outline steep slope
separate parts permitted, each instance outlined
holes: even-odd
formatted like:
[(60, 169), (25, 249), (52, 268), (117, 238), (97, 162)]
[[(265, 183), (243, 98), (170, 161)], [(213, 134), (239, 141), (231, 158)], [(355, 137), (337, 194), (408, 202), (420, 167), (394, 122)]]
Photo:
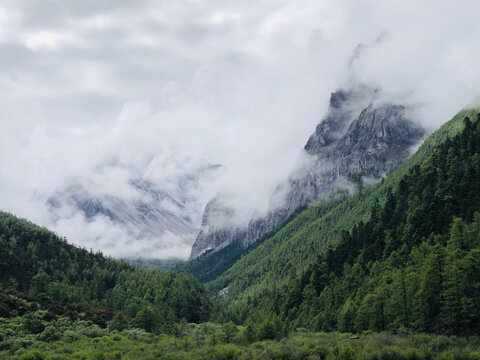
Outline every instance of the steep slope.
[(420, 141), (424, 134), (423, 130), (406, 117), (405, 108), (399, 105), (377, 102), (377, 93), (364, 87), (354, 91), (339, 90), (331, 95), (329, 111), (305, 146), (305, 150), (311, 159), (311, 166), (299, 175), (292, 176), (289, 185), (290, 189), (282, 206), (273, 208), (265, 218), (253, 219), (243, 228), (224, 226), (214, 226), (215, 216), (227, 217), (234, 211), (221, 207), (221, 199), (217, 199), (208, 204), (204, 216), (202, 228), (193, 246), (190, 260), (211, 249), (222, 248), (236, 240), (241, 240), (245, 246), (250, 245), (274, 229), (281, 221), (289, 216), (297, 209), (321, 198), (355, 175), (359, 178), (366, 175), (372, 181), (378, 181), (383, 175), (387, 174), (404, 162), (410, 155), (409, 151), (412, 146)]
[(410, 155), (411, 147), (420, 141), (424, 134), (422, 129), (406, 118), (404, 106), (390, 104), (378, 106), (371, 102), (350, 124), (344, 116), (344, 109), (349, 107), (351, 94), (341, 96), (343, 101), (334, 99), (340, 95), (332, 95), (330, 110), (327, 117), (318, 127), (305, 146), (305, 150), (315, 159), (315, 163), (305, 176), (298, 179), (292, 179), (285, 206), (274, 210), (264, 219), (250, 222), (247, 232), (246, 245), (251, 244), (275, 227), (281, 219), (293, 213), (297, 208), (313, 202), (323, 197), (339, 186), (342, 182), (355, 176), (359, 179), (366, 178), (371, 182), (375, 182), (402, 164)]
[(246, 232), (243, 228), (229, 225), (234, 212), (233, 210), (223, 205), (221, 197), (216, 197), (207, 204), (203, 215), (200, 230), (193, 244), (189, 260), (192, 260), (205, 253), (211, 250), (217, 251), (237, 241), (242, 241), (245, 237)]
[(316, 263), (298, 278), (277, 306), (284, 317), (294, 322), (296, 326), (309, 326), (324, 330), (361, 331), (369, 329), (379, 331), (407, 328), (412, 330), (469, 335), (479, 333), (480, 324), (480, 120), (473, 123), (467, 117), (465, 128), (461, 133), (441, 146), (422, 164), (414, 166), (395, 187), (389, 187), (385, 204), (373, 206), (371, 218), (365, 223), (361, 222), (349, 232), (344, 232), (338, 245), (321, 256)]
[(303, 272), (324, 251), (330, 246), (335, 246), (341, 239), (342, 231), (349, 231), (358, 223), (368, 221), (372, 209), (375, 205), (384, 202), (389, 189), (397, 185), (404, 176), (416, 165), (423, 163), (441, 144), (461, 131), (463, 127), (463, 120), (464, 116), (476, 117), (476, 110), (470, 110), (461, 112), (429, 137), (413, 156), (403, 165), (393, 172), (379, 184), (363, 188), (358, 194), (348, 197), (332, 208), (328, 207), (328, 202), (324, 201), (308, 208), (282, 227), (277, 233), (263, 241), (263, 243), (240, 259), (228, 270), (217, 279), (207, 284), (211, 291), (215, 292), (228, 286), (229, 290), (228, 295), (223, 301), (229, 302), (230, 310), (240, 318), (245, 317), (241, 310), (246, 303), (259, 294), (272, 292), (276, 287), (281, 287), (289, 282), (289, 278)]
[[(301, 206), (295, 212), (278, 224), (274, 230), (264, 236), (260, 239), (246, 247), (241, 240), (236, 240), (220, 249), (214, 250), (210, 250), (199, 256), (193, 259), (178, 265), (173, 269), (176, 271), (186, 273), (195, 277), (202, 283), (213, 281), (221, 275), (243, 256), (262, 244), (264, 240), (269, 238), (282, 229), (284, 224), (288, 223), (292, 220), (306, 208)], [(329, 197), (329, 206), (333, 207), (339, 202), (338, 198), (342, 198), (340, 194), (335, 194), (336, 199)]]

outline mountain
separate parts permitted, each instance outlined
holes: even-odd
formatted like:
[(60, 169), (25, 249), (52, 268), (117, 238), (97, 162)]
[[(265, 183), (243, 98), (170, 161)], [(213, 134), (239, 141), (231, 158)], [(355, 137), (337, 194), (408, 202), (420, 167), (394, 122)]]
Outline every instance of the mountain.
[(359, 223), (350, 230), (342, 233), (340, 243), (320, 254), (317, 261), (298, 277), (279, 300), (276, 306), (284, 317), (292, 320), (296, 326), (307, 326), (322, 330), (332, 330), (361, 332), (368, 329), (378, 331), (406, 328), (418, 331), (468, 335), (478, 334), (480, 330), (480, 261), (480, 121), (480, 113), (473, 122), (467, 116), (463, 132), (439, 146), (423, 163), (414, 166), (396, 185), (388, 188), (385, 201), (372, 207), (370, 220)]
[(187, 275), (166, 271), (144, 269), (72, 246), (52, 232), (10, 214), (0, 213), (0, 357), (8, 359), (118, 358), (241, 359), (299, 358), (344, 359), (473, 359), (478, 358), (480, 322), (480, 114), (474, 109), (463, 111), (431, 135), (407, 161), (374, 185), (357, 179), (358, 192), (352, 194), (339, 187), (313, 204), (299, 208), (272, 230), (246, 248), (241, 241), (235, 241), (216, 252), (210, 252), (189, 263), (227, 259), (226, 270), (215, 274), (215, 266), (202, 275), (214, 280), (206, 283), (210, 296), (199, 283)]
[[(458, 333), (470, 333), (479, 324), (460, 312), (462, 308), (473, 315), (477, 297), (476, 262), (470, 263), (478, 251), (478, 216), (474, 213), (480, 210), (478, 199), (478, 162), (480, 131), (477, 110), (464, 110), (429, 137), (411, 158), (376, 185), (364, 187), (359, 193), (333, 202), (325, 200), (302, 211), (238, 260), (228, 270), (206, 285), (212, 293), (228, 293), (220, 298), (227, 316), (242, 321), (278, 316), (293, 327), (306, 327), (318, 330), (360, 331), (364, 329), (398, 329), (403, 326), (413, 330)], [(432, 281), (442, 280), (436, 283), (429, 282), (431, 267), (435, 260), (446, 265), (432, 274)], [(448, 296), (453, 303), (452, 308), (443, 307)], [(408, 300), (406, 316), (402, 302), (402, 297)], [(386, 310), (383, 325), (380, 311), (383, 305)], [(451, 287), (455, 281), (460, 286), (455, 294)], [(449, 313), (455, 317), (455, 322), (449, 322)], [(459, 256), (455, 259), (447, 255), (452, 252)], [(431, 304), (430, 308), (422, 308), (420, 304)], [(403, 285), (409, 292), (401, 295)], [(454, 272), (460, 277), (451, 278)], [(458, 245), (447, 245), (453, 241)], [(468, 118), (476, 120), (473, 124)]]
[(405, 107), (393, 104), (386, 104), (381, 101), (378, 93), (367, 88), (361, 88), (350, 91), (339, 90), (331, 94), (329, 110), (305, 145), (304, 149), (310, 161), (310, 166), (299, 174), (292, 175), (288, 184), (289, 190), (282, 205), (275, 207), (263, 218), (253, 219), (244, 227), (233, 227), (226, 225), (229, 221), (218, 221), (217, 217), (227, 219), (233, 215), (233, 210), (225, 207), (220, 198), (213, 199), (205, 209), (201, 230), (192, 248), (190, 259), (194, 259), (206, 251), (213, 249), (218, 250), (235, 241), (240, 241), (247, 247), (275, 229), (281, 221), (291, 215), (299, 208), (316, 201), (340, 186), (355, 187), (348, 182), (354, 179), (358, 181), (376, 182), (403, 163), (411, 155), (411, 148), (423, 138), (426, 132), (408, 118)]
[(360, 96), (350, 92), (338, 91), (331, 96), (329, 112), (326, 117), (317, 127), (315, 132), (309, 139), (304, 149), (314, 160), (314, 164), (303, 177), (290, 180), (290, 187), (285, 206), (273, 210), (265, 219), (253, 220), (249, 223), (246, 240), (247, 245), (252, 243), (274, 229), (280, 220), (290, 215), (298, 208), (316, 201), (355, 176), (360, 180), (372, 182), (376, 182), (403, 163), (411, 154), (411, 148), (423, 138), (425, 131), (406, 117), (406, 110), (403, 106), (390, 104), (382, 104), (374, 105), (375, 98), (363, 109), (357, 117), (352, 113), (352, 109)]
[[(352, 196), (335, 196), (333, 200), (328, 198), (320, 201), (306, 209), (301, 209), (267, 235), (249, 251), (238, 252), (238, 245), (232, 244), (232, 251), (227, 247), (218, 252), (224, 254), (239, 254), (228, 264), (224, 264), (216, 253), (209, 253), (183, 265), (180, 269), (195, 276), (203, 277), (212, 293), (229, 286), (229, 302), (244, 301), (257, 292), (268, 291), (276, 284), (280, 285), (288, 281), (288, 276), (305, 270), (308, 265), (317, 259), (317, 255), (330, 246), (335, 246), (340, 240), (340, 236), (343, 231), (349, 231), (358, 223), (369, 219), (371, 208), (379, 201), (384, 201), (388, 188), (396, 185), (414, 166), (422, 163), (443, 143), (460, 132), (464, 127), (463, 117), (476, 117), (476, 110), (464, 110), (427, 138), (414, 155), (375, 186), (366, 186), (358, 193)], [(203, 266), (206, 262), (209, 265), (207, 269)], [(217, 264), (221, 264), (222, 268), (217, 268)]]
[[(86, 223), (93, 223), (98, 221), (102, 224), (107, 221), (109, 228), (121, 233), (124, 239), (130, 243), (124, 246), (132, 246), (131, 252), (124, 252), (119, 256), (138, 256), (133, 247), (134, 240), (145, 241), (144, 245), (158, 252), (149, 254), (153, 256), (162, 257), (163, 242), (175, 242), (179, 246), (186, 248), (190, 247), (193, 242), (198, 231), (198, 224), (200, 216), (199, 183), (207, 177), (214, 175), (219, 166), (205, 165), (196, 169), (193, 173), (172, 175), (167, 181), (158, 182), (142, 177), (127, 179), (125, 184), (118, 190), (111, 189), (94, 175), (75, 178), (67, 181), (65, 185), (54, 192), (47, 200), (49, 223), (54, 225), (60, 223), (64, 225), (70, 221), (75, 222), (79, 215)], [(105, 235), (109, 241), (112, 234), (105, 234), (97, 230), (99, 239)]]
[(86, 217), (87, 221), (92, 221), (98, 216), (104, 216), (114, 223), (123, 225), (133, 234), (137, 233), (137, 236), (150, 237), (161, 236), (168, 231), (185, 238), (191, 237), (196, 231), (195, 227), (190, 218), (181, 213), (186, 213), (185, 206), (185, 200), (177, 198), (159, 189), (151, 182), (144, 180), (135, 180), (130, 183), (131, 187), (137, 192), (138, 196), (130, 199), (104, 194), (95, 194), (90, 191), (81, 183), (75, 182), (58, 191), (48, 199), (47, 204), (57, 220), (61, 218), (62, 207), (69, 207), (75, 211), (79, 211)]

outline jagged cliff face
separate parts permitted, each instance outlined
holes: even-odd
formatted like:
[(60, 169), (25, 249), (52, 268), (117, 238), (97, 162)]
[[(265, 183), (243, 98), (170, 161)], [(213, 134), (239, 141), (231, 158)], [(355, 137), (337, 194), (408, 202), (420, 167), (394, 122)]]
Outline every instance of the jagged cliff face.
[(209, 202), (206, 206), (203, 217), (200, 231), (192, 247), (192, 249), (189, 260), (195, 258), (207, 251), (214, 249), (214, 250), (218, 250), (237, 240), (243, 240), (245, 237), (245, 229), (234, 226), (228, 226), (231, 222), (231, 218), (234, 214), (233, 209), (223, 206), (220, 198), (215, 198)]
[[(300, 175), (292, 176), (290, 180), (289, 191), (283, 206), (272, 209), (264, 218), (251, 220), (244, 230), (230, 227), (216, 228), (209, 227), (207, 231), (203, 231), (203, 225), (192, 250), (191, 259), (209, 249), (215, 249), (217, 244), (224, 246), (241, 237), (244, 245), (248, 246), (272, 230), (282, 219), (291, 214), (298, 208), (319, 199), (327, 194), (354, 175), (366, 176), (372, 181), (378, 180), (399, 166), (409, 157), (412, 146), (418, 143), (425, 134), (424, 130), (407, 118), (406, 110), (402, 105), (386, 104), (376, 104), (376, 93), (368, 89), (358, 91), (346, 91), (340, 90), (332, 94), (328, 113), (308, 140), (304, 148), (313, 164)], [(221, 207), (213, 213), (208, 205), (204, 217), (204, 224), (212, 222), (212, 216), (222, 211)]]

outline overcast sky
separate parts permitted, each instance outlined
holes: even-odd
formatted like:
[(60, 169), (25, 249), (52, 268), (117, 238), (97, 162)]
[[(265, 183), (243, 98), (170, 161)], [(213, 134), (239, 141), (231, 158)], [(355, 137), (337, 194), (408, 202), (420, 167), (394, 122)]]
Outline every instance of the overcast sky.
[[(67, 236), (72, 242), (116, 256), (153, 254), (150, 248), (137, 246), (104, 223), (92, 225), (77, 217), (60, 225), (47, 216), (45, 202), (54, 192), (73, 179), (89, 179), (98, 190), (128, 197), (130, 178), (145, 177), (168, 189), (175, 188), (175, 181), (206, 164), (222, 164), (225, 169), (219, 177), (205, 179), (191, 191), (192, 202), (187, 212), (199, 224), (205, 203), (219, 192), (230, 194), (245, 209), (266, 207), (272, 189), (293, 170), (304, 144), (327, 108), (330, 92), (356, 81), (380, 88), (389, 99), (416, 108), (414, 117), (430, 129), (436, 128), (480, 94), (480, 20), (480, 1), (430, 1), (296, 0), (215, 1), (33, 0), (0, 0), (0, 208), (35, 221)], [(188, 244), (177, 245), (172, 239), (158, 239), (156, 257), (188, 256)], [(352, 55), (359, 44), (364, 45), (352, 64)]]

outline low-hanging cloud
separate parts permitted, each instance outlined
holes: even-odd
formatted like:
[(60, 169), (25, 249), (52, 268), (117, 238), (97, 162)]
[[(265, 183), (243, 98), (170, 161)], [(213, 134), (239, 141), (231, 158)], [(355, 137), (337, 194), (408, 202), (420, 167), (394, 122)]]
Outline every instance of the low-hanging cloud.
[[(126, 200), (140, 196), (131, 185), (132, 180), (145, 179), (177, 197), (184, 197), (186, 215), (199, 227), (204, 206), (215, 195), (224, 194), (242, 219), (267, 210), (272, 192), (297, 166), (304, 144), (327, 108), (329, 95), (335, 88), (364, 84), (381, 89), (386, 99), (412, 106), (415, 118), (430, 129), (437, 127), (480, 93), (478, 57), (480, 38), (480, 3), (473, 1), (321, 1), (301, 0), (296, 2), (263, 0), (252, 2), (214, 1), (84, 1), (80, 2), (7, 0), (0, 4), (0, 128), (0, 207), (53, 229), (77, 244), (117, 256), (136, 255), (161, 257), (188, 256), (190, 240), (180, 239), (170, 233), (158, 238), (132, 240), (132, 233), (102, 217), (89, 221), (79, 212), (54, 220), (48, 210), (47, 201), (55, 192), (73, 181), (81, 181), (95, 196), (111, 195)], [(221, 163), (222, 168), (213, 172), (200, 170)], [(181, 184), (201, 171), (196, 180)]]

